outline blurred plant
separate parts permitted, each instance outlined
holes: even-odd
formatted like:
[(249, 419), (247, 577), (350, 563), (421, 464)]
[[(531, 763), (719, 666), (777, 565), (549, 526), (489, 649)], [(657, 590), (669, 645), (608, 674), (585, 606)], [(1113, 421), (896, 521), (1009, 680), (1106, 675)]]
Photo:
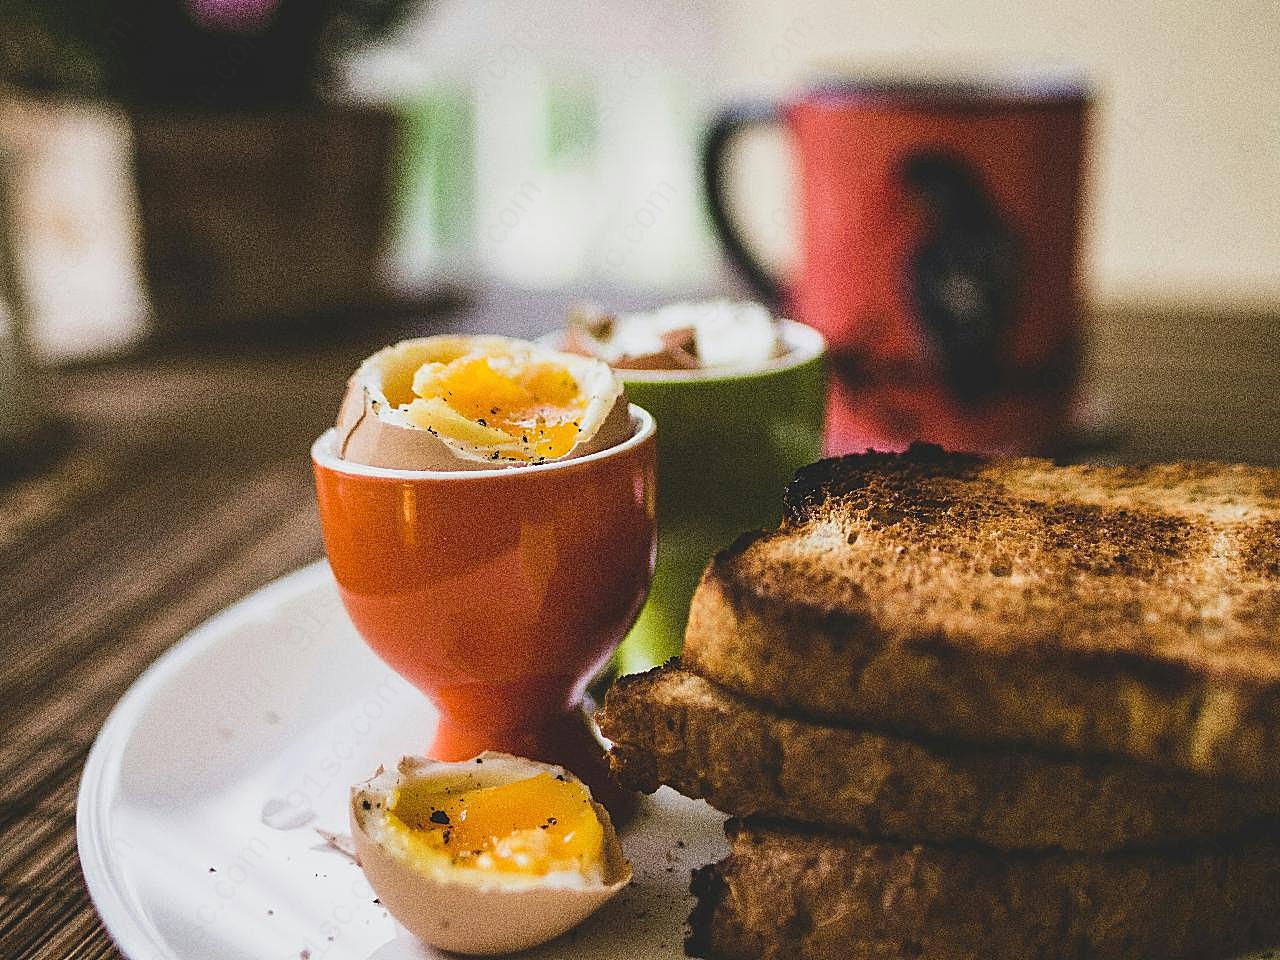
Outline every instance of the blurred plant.
[(113, 0), (0, 0), (0, 81), (36, 93), (113, 98), (133, 106), (203, 110), (250, 109), (312, 102), (331, 82), (334, 68), (348, 52), (387, 33), (423, 0)]

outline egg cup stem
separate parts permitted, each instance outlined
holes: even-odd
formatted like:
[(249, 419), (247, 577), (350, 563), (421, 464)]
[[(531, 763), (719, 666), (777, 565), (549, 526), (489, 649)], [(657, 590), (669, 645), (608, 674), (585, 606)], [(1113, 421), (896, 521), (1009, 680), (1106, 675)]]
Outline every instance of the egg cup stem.
[[(425, 754), (431, 758), (448, 761), (466, 760), (488, 750), (509, 753), (563, 766), (578, 776), (589, 788), (595, 800), (605, 806), (616, 825), (626, 822), (635, 811), (636, 796), (618, 784), (609, 767), (603, 748), (582, 708), (576, 705), (559, 711), (545, 711), (536, 719), (509, 726), (485, 726), (476, 724), (476, 714), (471, 710), (452, 712), (447, 705), (437, 704), (442, 708), (434, 739)], [(495, 714), (502, 714), (502, 705), (490, 704)], [(450, 717), (464, 714), (466, 719), (458, 722)]]

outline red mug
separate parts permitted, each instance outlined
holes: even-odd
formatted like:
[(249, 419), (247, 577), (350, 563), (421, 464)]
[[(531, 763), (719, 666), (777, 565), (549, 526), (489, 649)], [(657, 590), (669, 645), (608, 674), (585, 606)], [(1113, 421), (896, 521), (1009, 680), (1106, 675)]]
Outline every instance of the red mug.
[[(1003, 453), (1045, 451), (1060, 444), (1070, 429), (1081, 345), (1077, 276), (1082, 168), (1088, 97), (1076, 82), (1029, 80), (985, 83), (846, 81), (813, 90), (787, 102), (729, 107), (715, 119), (704, 146), (703, 169), (713, 222), (730, 257), (762, 298), (822, 332), (829, 343), (829, 398), (826, 445), (828, 452), (901, 448), (919, 438), (957, 449)], [(788, 129), (799, 162), (800, 264), (796, 277), (781, 282), (760, 264), (729, 216), (724, 194), (725, 170), (735, 136), (748, 127), (777, 123)]]

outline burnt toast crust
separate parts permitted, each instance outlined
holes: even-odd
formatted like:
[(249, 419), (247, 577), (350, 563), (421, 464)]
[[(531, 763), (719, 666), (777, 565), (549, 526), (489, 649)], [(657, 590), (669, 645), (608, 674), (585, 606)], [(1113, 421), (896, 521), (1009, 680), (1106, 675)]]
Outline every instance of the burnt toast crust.
[(1126, 756), (1163, 766), (1249, 782), (1280, 783), (1280, 469), (1196, 463), (1117, 467), (1058, 467), (1044, 460), (985, 460), (919, 444), (905, 454), (865, 454), (822, 461), (798, 473), (786, 496), (786, 516), (778, 531), (742, 539), (713, 559), (693, 600), (683, 657), (689, 668), (727, 687), (815, 717), (880, 726), (913, 734), (1036, 745), (1042, 748)]
[(810, 722), (745, 699), (673, 663), (644, 674), (622, 677), (609, 692), (598, 718), (602, 734), (612, 742), (610, 760), (623, 786), (650, 794), (664, 784), (737, 817), (764, 815), (867, 835), (940, 843), (979, 843), (1006, 850), (1060, 849), (1096, 853), (1124, 848), (1178, 845), (1237, 832), (1263, 822), (1280, 834), (1280, 796), (1273, 791), (1226, 785), (1125, 760), (1068, 758), (1015, 749), (994, 750), (943, 743), (923, 743), (890, 734)]
[(1174, 855), (1134, 854), (1088, 857), (1059, 854), (1015, 856), (978, 849), (953, 849), (796, 831), (766, 822), (729, 822), (730, 856), (696, 874), (692, 890), (697, 899), (686, 947), (690, 955), (715, 960), (889, 960), (894, 957), (963, 960), (1014, 957), (1032, 960), (1211, 960), (1273, 945), (1280, 937), (1280, 874), (1273, 868), (1280, 852), (1273, 839), (1189, 849)]

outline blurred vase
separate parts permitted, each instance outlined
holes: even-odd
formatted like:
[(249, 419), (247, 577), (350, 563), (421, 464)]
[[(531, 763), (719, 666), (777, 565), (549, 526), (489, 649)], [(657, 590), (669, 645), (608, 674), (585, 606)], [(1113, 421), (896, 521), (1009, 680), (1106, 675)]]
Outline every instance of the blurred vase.
[(145, 266), (157, 332), (171, 335), (201, 329), (310, 318), (356, 311), (386, 300), (383, 257), (392, 203), (392, 168), (399, 124), (394, 113), (362, 106), (323, 106), (258, 114), (142, 112), (133, 115), (137, 179)]

